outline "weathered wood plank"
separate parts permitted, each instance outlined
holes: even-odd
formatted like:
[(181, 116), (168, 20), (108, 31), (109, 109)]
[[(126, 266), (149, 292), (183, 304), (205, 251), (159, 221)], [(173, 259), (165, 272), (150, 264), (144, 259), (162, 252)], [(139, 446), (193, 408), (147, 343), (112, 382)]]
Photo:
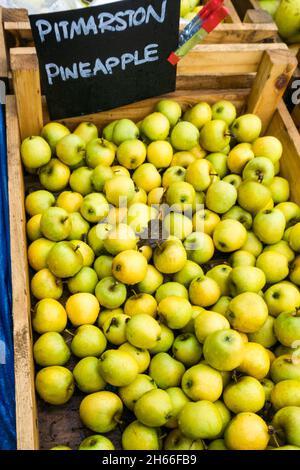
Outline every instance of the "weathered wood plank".
[(296, 58), (290, 52), (277, 50), (278, 51), (269, 51), (265, 52), (263, 59), (259, 67), (257, 75), (248, 101), (248, 111), (259, 115), (263, 123), (263, 131), (265, 131), (268, 126), (276, 108), (284, 93), (291, 77), (297, 65)]
[(14, 89), (16, 96), (20, 130), (21, 136), (22, 139), (30, 135), (39, 135), (43, 122), (41, 99), (41, 91), (40, 80), (37, 57), (33, 48), (16, 48), (11, 50), (11, 65), (14, 85)]
[(251, 9), (252, 10), (247, 10), (247, 11), (244, 18), (244, 24), (247, 23), (259, 24), (260, 26), (268, 24), (273, 25), (274, 28), (278, 30), (274, 21), (270, 15), (265, 11), (260, 9), (259, 10), (255, 10)]
[[(210, 45), (198, 45), (186, 56), (178, 63), (178, 74), (203, 76), (219, 74), (226, 75), (234, 75), (252, 73), (257, 71), (265, 51), (276, 51), (283, 50), (288, 55), (288, 49), (286, 45), (282, 44), (252, 44), (229, 44), (225, 46), (220, 44)], [(226, 46), (226, 54), (224, 48)]]
[(6, 22), (11, 22), (9, 21), (18, 22), (28, 22), (28, 13), (26, 9), (18, 8), (2, 8), (3, 14), (3, 21)]
[(8, 95), (6, 105), (7, 134), (8, 182), (9, 199), (10, 227), (11, 262), (13, 295), (13, 322), (14, 340), (16, 411), (17, 443), (18, 450), (32, 450), (38, 448), (38, 437), (36, 404), (34, 382), (34, 370), (32, 350), (32, 335), (30, 313), (30, 297), (27, 254), (25, 225), (26, 219), (24, 205), (24, 184), (20, 152), (20, 138), (15, 98)]
[(274, 23), (258, 24), (245, 23), (241, 24), (237, 24), (222, 24), (206, 37), (202, 44), (215, 44), (252, 43), (257, 43), (269, 40), (269, 41), (274, 40), (278, 37), (278, 29)]
[(283, 146), (283, 155), (281, 161), (281, 175), (288, 180), (290, 184), (292, 200), (298, 204), (300, 204), (300, 188), (299, 184), (300, 178), (300, 135), (286, 107), (283, 102), (280, 102), (267, 130), (266, 134), (275, 136), (280, 140)]
[(2, 14), (2, 10), (0, 8), (0, 79), (3, 78), (7, 78), (8, 72), (7, 64), (6, 49), (4, 31)]

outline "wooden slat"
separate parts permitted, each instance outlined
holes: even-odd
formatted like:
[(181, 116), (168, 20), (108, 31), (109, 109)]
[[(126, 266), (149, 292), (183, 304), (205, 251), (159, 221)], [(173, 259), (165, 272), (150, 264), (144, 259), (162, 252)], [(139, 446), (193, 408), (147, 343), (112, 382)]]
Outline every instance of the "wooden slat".
[(255, 73), (248, 73), (250, 74), (231, 75), (227, 75), (219, 74), (204, 76), (186, 75), (182, 74), (177, 76), (177, 90), (188, 90), (211, 89), (223, 90), (226, 89), (249, 89), (252, 87), (255, 77)]
[(299, 184), (300, 178), (300, 136), (298, 131), (284, 103), (281, 101), (278, 106), (278, 108), (274, 115), (268, 128), (266, 134), (276, 136), (281, 141), (284, 150), (281, 162), (281, 175), (288, 180), (290, 184), (292, 200), (300, 205), (300, 188)]
[(3, 21), (8, 22), (12, 21), (15, 22), (19, 22), (17, 21), (24, 22), (28, 22), (28, 13), (26, 9), (12, 8), (4, 8), (2, 9), (3, 13)]
[(230, 18), (232, 23), (236, 23), (237, 24), (241, 23), (241, 21), (239, 16), (234, 6), (232, 1), (230, 0), (225, 0), (224, 3), (224, 5), (228, 8), (230, 13), (229, 14)]
[(5, 44), (5, 40), (2, 15), (2, 10), (0, 7), (0, 79), (3, 78), (7, 78), (8, 71), (7, 68), (6, 47)]
[(33, 39), (31, 27), (29, 22), (23, 21), (25, 22), (4, 22), (4, 28), (5, 34), (9, 36), (10, 37), (14, 37), (15, 39), (15, 44), (18, 45), (28, 46), (29, 44), (33, 45), (34, 42)]
[(8, 95), (6, 105), (7, 127), (8, 186), (9, 196), (11, 261), (13, 296), (13, 317), (15, 372), (16, 414), (17, 438), (17, 446), (19, 450), (38, 449), (38, 437), (36, 407), (34, 384), (34, 367), (33, 363), (30, 312), (30, 297), (25, 229), (24, 188), (22, 168), (19, 149), (20, 145), (20, 140), (16, 108), (16, 102), (14, 97)]
[(246, 12), (244, 19), (244, 23), (250, 23), (263, 25), (267, 24), (271, 24), (278, 30), (272, 17), (265, 11), (260, 9), (261, 10), (255, 10), (251, 9)]
[(32, 135), (39, 135), (40, 132), (43, 125), (43, 120), (41, 98), (41, 94), (40, 79), (37, 58), (34, 48), (16, 48), (11, 50), (11, 64), (14, 88), (17, 100), (17, 105), (19, 120), (20, 131), (22, 140), (25, 136)]
[(263, 131), (267, 128), (269, 123), (278, 104), (297, 65), (297, 62), (293, 54), (288, 51), (282, 51), (278, 50), (274, 51), (268, 50), (264, 55), (255, 80), (248, 103), (248, 111), (253, 113), (259, 115), (262, 120), (263, 126)]
[(256, 43), (277, 38), (278, 34), (278, 29), (274, 23), (267, 24), (250, 24), (245, 23), (243, 24), (222, 24), (211, 33), (207, 36), (203, 42), (205, 44), (223, 44), (246, 43)]
[(283, 50), (287, 53), (288, 49), (286, 45), (282, 44), (252, 44), (232, 44), (226, 45), (226, 50), (222, 44), (210, 45), (198, 45), (178, 63), (178, 74), (205, 76), (218, 74), (231, 75), (246, 74), (256, 72), (266, 50), (271, 51)]

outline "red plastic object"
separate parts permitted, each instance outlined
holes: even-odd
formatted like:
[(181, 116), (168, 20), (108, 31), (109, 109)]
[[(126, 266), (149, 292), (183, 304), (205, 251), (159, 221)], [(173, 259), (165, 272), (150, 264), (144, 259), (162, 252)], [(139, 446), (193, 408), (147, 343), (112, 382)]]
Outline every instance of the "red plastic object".
[(221, 6), (218, 10), (214, 11), (204, 23), (202, 27), (209, 33), (216, 28), (217, 25), (229, 14), (229, 10), (225, 7)]
[(180, 57), (178, 57), (173, 51), (168, 58), (167, 60), (172, 64), (170, 65), (176, 66), (180, 59)]
[(223, 4), (224, 0), (211, 0), (199, 11), (198, 16), (203, 20), (209, 17), (210, 14), (215, 10), (220, 8)]

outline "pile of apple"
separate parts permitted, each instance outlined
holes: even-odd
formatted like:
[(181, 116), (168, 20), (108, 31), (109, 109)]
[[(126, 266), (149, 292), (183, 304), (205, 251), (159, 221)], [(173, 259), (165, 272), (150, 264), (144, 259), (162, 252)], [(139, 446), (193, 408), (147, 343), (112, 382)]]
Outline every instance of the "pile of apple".
[[(79, 411), (82, 422), (94, 434), (81, 442), (80, 449), (114, 449), (113, 443), (104, 434), (114, 430), (122, 418), (125, 407), (132, 412), (132, 422), (122, 430), (122, 449), (213, 450), (263, 450), (267, 448), (300, 449), (300, 291), (300, 207), (289, 200), (290, 190), (288, 181), (279, 176), (282, 144), (273, 136), (260, 137), (262, 121), (252, 113), (237, 117), (234, 105), (224, 100), (211, 105), (201, 102), (183, 112), (177, 101), (163, 100), (158, 102), (155, 111), (136, 124), (130, 118), (113, 121), (105, 127), (99, 139), (97, 126), (90, 122), (83, 122), (71, 133), (63, 124), (52, 122), (45, 125), (40, 136), (32, 136), (22, 142), (21, 153), (24, 166), (43, 187), (26, 195), (28, 259), (32, 271), (31, 290), (35, 302), (32, 320), (33, 329), (39, 335), (32, 348), (37, 366), (36, 391), (44, 401), (53, 405), (63, 405), (73, 396), (75, 385), (84, 394)], [(72, 354), (78, 361), (72, 371), (68, 363)]]

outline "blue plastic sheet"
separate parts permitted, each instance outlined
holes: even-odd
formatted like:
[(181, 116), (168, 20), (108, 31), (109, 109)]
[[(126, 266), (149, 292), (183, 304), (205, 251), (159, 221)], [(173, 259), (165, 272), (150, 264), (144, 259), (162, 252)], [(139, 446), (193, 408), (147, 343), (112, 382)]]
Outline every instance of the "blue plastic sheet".
[(4, 111), (4, 106), (0, 104), (0, 294), (0, 395), (0, 450), (12, 450), (16, 448), (15, 412), (14, 391), (13, 338), (12, 331), (12, 292), (11, 287), (10, 254), (9, 219), (7, 180), (7, 162)]

